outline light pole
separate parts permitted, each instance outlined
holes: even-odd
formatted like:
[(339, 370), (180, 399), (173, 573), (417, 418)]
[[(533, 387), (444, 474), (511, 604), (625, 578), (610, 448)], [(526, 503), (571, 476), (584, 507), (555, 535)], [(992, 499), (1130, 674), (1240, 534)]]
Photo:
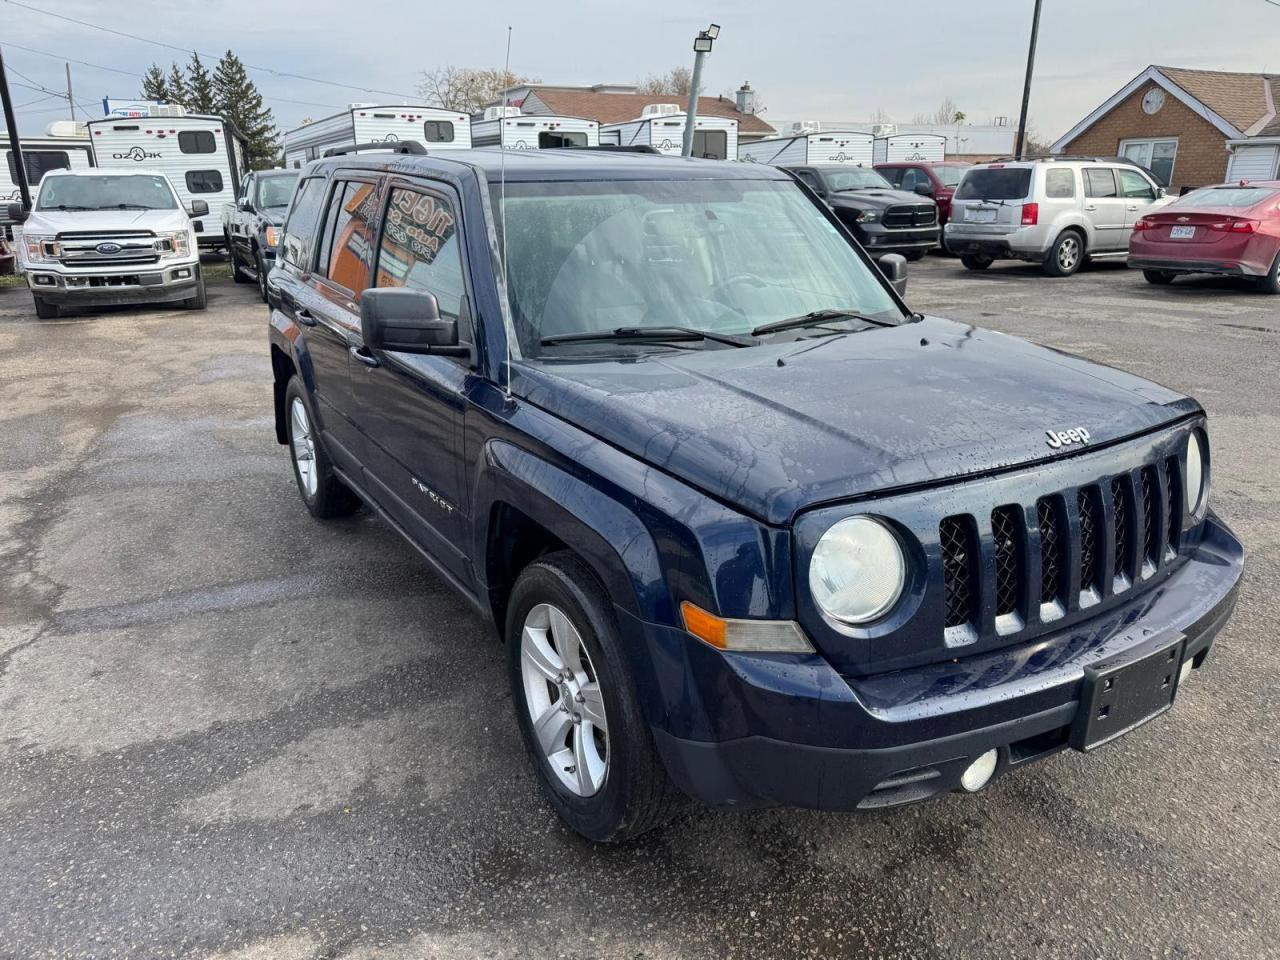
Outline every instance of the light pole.
[(713, 44), (720, 31), (719, 25), (711, 24), (705, 31), (701, 31), (694, 41), (695, 59), (691, 79), (682, 150), (682, 156), (689, 157), (692, 153), (694, 133), (697, 111), (697, 101), (699, 92), (703, 59), (705, 55), (711, 51)]
[(1024, 87), (1016, 145), (1015, 159), (1022, 160), (1026, 138), (1026, 127), (1029, 102), (1041, 9), (1041, 0), (1035, 0), (1033, 19), (1024, 83)]
[(27, 173), (7, 79), (2, 52), (0, 52), (0, 101), (3, 107), (3, 115), (14, 162), (15, 179), (21, 199), (22, 211), (30, 211), (32, 204)]

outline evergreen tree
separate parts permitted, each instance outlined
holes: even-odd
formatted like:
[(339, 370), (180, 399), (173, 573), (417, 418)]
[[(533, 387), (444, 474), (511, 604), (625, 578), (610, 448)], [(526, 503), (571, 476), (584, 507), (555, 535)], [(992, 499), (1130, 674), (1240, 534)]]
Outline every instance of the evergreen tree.
[(141, 99), (165, 102), (169, 102), (169, 93), (164, 72), (158, 65), (153, 63), (148, 69), (144, 76), (141, 94)]
[(170, 103), (187, 107), (190, 102), (190, 96), (185, 79), (179, 67), (174, 63), (171, 67), (166, 86), (168, 95), (168, 99)]
[(269, 169), (279, 154), (272, 111), (264, 106), (263, 98), (247, 75), (244, 65), (229, 49), (216, 66), (212, 81), (216, 112), (233, 123), (246, 138), (246, 161), (251, 169)]
[(188, 102), (185, 104), (190, 111), (199, 114), (215, 114), (217, 109), (212, 77), (201, 61), (198, 54), (194, 53), (187, 69)]

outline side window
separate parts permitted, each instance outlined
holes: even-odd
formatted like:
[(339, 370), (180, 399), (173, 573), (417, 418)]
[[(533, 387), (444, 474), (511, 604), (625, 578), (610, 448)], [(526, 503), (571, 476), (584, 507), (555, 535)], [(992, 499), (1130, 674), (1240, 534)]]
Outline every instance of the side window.
[(1085, 188), (1086, 196), (1093, 198), (1116, 198), (1118, 194), (1114, 174), (1111, 168), (1085, 168), (1083, 172), (1085, 180)]
[(454, 138), (454, 124), (450, 121), (429, 120), (424, 123), (424, 139), (428, 142), (452, 142)]
[(902, 177), (899, 185), (900, 189), (909, 192), (914, 191), (916, 184), (923, 181), (927, 183), (927, 177), (925, 177), (914, 168), (908, 168), (903, 171)]
[[(28, 182), (33, 187), (39, 184), (45, 174), (53, 170), (70, 169), (69, 155), (62, 151), (39, 151), (23, 150), (23, 156)], [(16, 183), (18, 172), (13, 152), (9, 150), (6, 154), (10, 182)]]
[(460, 319), (465, 291), (464, 276), (454, 209), (450, 202), (440, 196), (397, 187), (391, 192), (377, 264), (376, 287), (401, 287), (429, 292), (437, 298), (442, 316)]
[(1075, 178), (1072, 169), (1062, 168), (1046, 170), (1045, 193), (1047, 199), (1068, 199), (1075, 197)]
[(1149, 182), (1137, 172), (1126, 170), (1118, 170), (1124, 197), (1128, 198), (1152, 200), (1156, 199), (1155, 191)]
[(254, 179), (252, 175), (249, 175), (243, 180), (238, 200), (242, 202), (246, 200), (250, 196)]
[(223, 189), (223, 181), (221, 173), (217, 170), (199, 170), (195, 171), (188, 171), (185, 175), (186, 188), (192, 194), (207, 193), (220, 193)]
[(907, 171), (900, 167), (893, 167), (880, 169), (877, 172), (881, 173), (893, 186), (902, 188)]
[(331, 194), (324, 223), (324, 235), (316, 272), (327, 277), (336, 284), (352, 292), (357, 297), (369, 285), (372, 239), (374, 235), (373, 224), (376, 218), (376, 186), (370, 183), (354, 181), (336, 181)]
[(825, 192), (825, 188), (818, 176), (810, 171), (806, 170), (797, 170), (797, 175), (802, 181), (820, 195)]
[(305, 271), (310, 269), (313, 240), (320, 214), (325, 179), (318, 177), (312, 177), (303, 180), (299, 185), (293, 201), (282, 241), (282, 259)]
[(216, 145), (214, 134), (209, 131), (180, 131), (178, 135), (178, 142), (180, 151), (185, 154), (202, 153), (216, 153)]

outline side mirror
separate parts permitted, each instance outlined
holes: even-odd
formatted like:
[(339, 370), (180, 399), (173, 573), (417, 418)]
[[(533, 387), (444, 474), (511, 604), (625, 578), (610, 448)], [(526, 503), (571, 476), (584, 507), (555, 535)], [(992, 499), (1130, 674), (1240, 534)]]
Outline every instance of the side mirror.
[(384, 351), (452, 356), (470, 356), (470, 347), (460, 344), (456, 319), (441, 318), (437, 298), (429, 292), (399, 288), (369, 288), (362, 293), (360, 306), (362, 334), (365, 346), (370, 351)]
[(893, 287), (900, 297), (905, 297), (907, 286), (907, 261), (901, 254), (884, 254), (878, 259), (877, 264), (881, 272)]
[(918, 195), (930, 197), (934, 196), (935, 192), (933, 185), (927, 181), (915, 183), (914, 192)]
[(16, 223), (24, 223), (29, 217), (29, 211), (25, 209), (21, 203), (8, 203), (7, 212), (8, 219)]
[(1167, 191), (1165, 187), (1161, 186), (1156, 186), (1156, 199), (1163, 199), (1167, 195)]
[(192, 217), (201, 217), (209, 214), (209, 207), (207, 202), (203, 200), (193, 200), (190, 205), (189, 212)]
[(238, 204), (239, 209), (244, 212), (253, 212), (253, 204), (247, 199), (241, 199)]

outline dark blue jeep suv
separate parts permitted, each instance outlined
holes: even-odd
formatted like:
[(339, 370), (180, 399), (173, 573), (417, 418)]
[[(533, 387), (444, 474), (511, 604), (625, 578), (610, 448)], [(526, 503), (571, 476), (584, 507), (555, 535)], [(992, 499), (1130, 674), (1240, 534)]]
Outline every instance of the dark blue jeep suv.
[(660, 824), (686, 795), (724, 806), (788, 804), (835, 810), (880, 808), (983, 787), (994, 778), (1066, 747), (1089, 751), (1169, 709), (1231, 612), (1243, 566), (1242, 546), (1207, 506), (1211, 464), (1204, 412), (1194, 400), (1134, 376), (968, 325), (912, 314), (834, 214), (803, 186), (776, 168), (587, 150), (472, 151), (433, 155), (343, 154), (303, 169), (268, 286), (277, 439), (290, 447), (300, 494), (316, 518), (338, 517), (364, 503), (404, 536), (503, 636), (519, 724), (549, 801), (574, 829), (595, 840), (622, 840)]

